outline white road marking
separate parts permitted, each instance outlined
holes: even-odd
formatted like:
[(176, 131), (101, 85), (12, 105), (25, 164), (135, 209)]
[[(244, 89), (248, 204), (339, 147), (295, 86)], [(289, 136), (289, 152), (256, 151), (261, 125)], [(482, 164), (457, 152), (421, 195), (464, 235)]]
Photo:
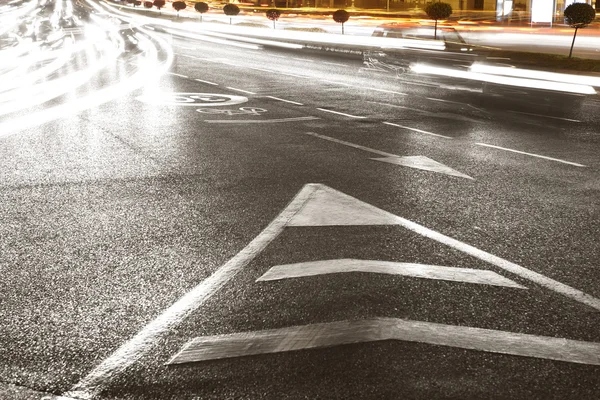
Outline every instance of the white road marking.
[(580, 164), (555, 158), (545, 156), (521, 151), (502, 147), (483, 143), (475, 143), (476, 145), (488, 147), (507, 151), (531, 156), (558, 162), (575, 166), (582, 167), (587, 167), (584, 165)]
[(251, 120), (245, 119), (247, 120), (205, 120), (205, 122), (210, 123), (233, 124), (241, 123), (242, 124), (256, 124), (269, 123), (292, 122), (297, 121), (316, 120), (321, 118), (311, 116), (305, 116), (301, 117), (284, 118), (276, 119), (271, 119)]
[(274, 73), (275, 71), (267, 69), (255, 67), (246, 67), (249, 69), (256, 70), (264, 72)]
[(316, 108), (319, 110), (325, 112), (327, 112), (344, 116), (348, 117), (353, 118), (359, 119), (366, 118), (365, 116), (357, 116), (340, 112), (335, 111), (321, 108)]
[(305, 132), (305, 134), (344, 145), (362, 150), (373, 153), (381, 155), (385, 157), (397, 157), (399, 156), (389, 153), (388, 153), (374, 149), (359, 145), (349, 142), (322, 135), (312, 132)]
[(254, 92), (248, 91), (241, 89), (230, 87), (225, 87), (228, 89), (232, 90), (237, 91), (248, 94), (257, 94)]
[(334, 81), (323, 79), (320, 80), (323, 82), (339, 85), (351, 87), (355, 87), (353, 85), (345, 83)]
[(374, 88), (366, 88), (366, 89), (380, 92), (396, 94), (405, 96), (409, 95), (407, 93), (399, 92), (390, 90)]
[(186, 78), (187, 80), (188, 76), (176, 73), (171, 72), (167, 72), (167, 74), (168, 74), (184, 78)]
[(600, 343), (581, 341), (488, 329), (391, 318), (372, 318), (374, 319), (321, 323), (268, 330), (201, 337), (197, 337), (186, 344), (167, 364), (177, 364), (264, 354), (268, 354), (319, 348), (323, 348), (356, 343), (364, 343), (388, 340), (395, 340), (422, 343), (495, 353), (591, 365), (600, 365)]
[(297, 102), (289, 100), (283, 99), (277, 97), (271, 96), (265, 96), (267, 97), (276, 100), (280, 101), (297, 105), (303, 106), (304, 104)]
[(547, 118), (561, 120), (572, 122), (577, 122), (577, 123), (581, 122), (580, 120), (572, 119), (565, 118), (552, 116), (537, 114), (524, 112), (509, 110), (509, 112), (514, 113), (528, 115), (534, 116)]
[(100, 393), (114, 379), (128, 367), (134, 363), (148, 351), (175, 326), (204, 303), (209, 298), (229, 281), (259, 254), (273, 240), (281, 233), (291, 218), (298, 212), (314, 193), (315, 187), (311, 185), (305, 185), (284, 210), (257, 236), (243, 249), (206, 279), (182, 297), (146, 326), (99, 365), (95, 368), (65, 395), (81, 399), (89, 399)]
[[(600, 312), (600, 300), (590, 295), (531, 270), (457, 240), (404, 218), (395, 215), (324, 185), (312, 184), (315, 188), (310, 200), (290, 221), (289, 226), (319, 226), (342, 225), (359, 225), (361, 220), (353, 220), (355, 213), (359, 219), (367, 210), (372, 219), (382, 221), (377, 225), (399, 225), (422, 236), (429, 238), (509, 272), (522, 278), (565, 296), (588, 306)], [(336, 212), (337, 208), (341, 212)]]
[(218, 83), (216, 83), (204, 80), (198, 79), (194, 79), (197, 81), (202, 83), (206, 83), (206, 84), (218, 86)]
[(356, 272), (398, 275), (426, 279), (462, 282), (525, 289), (527, 288), (492, 271), (479, 269), (452, 267), (411, 263), (353, 259), (336, 259), (332, 260), (324, 260), (282, 265), (273, 266), (256, 281), (269, 281), (329, 274)]
[(426, 97), (426, 99), (433, 101), (446, 103), (453, 104), (470, 107), (474, 109), (480, 111), (484, 111), (480, 108), (479, 108), (467, 103), (453, 101), (442, 99), (436, 98)]
[(475, 179), (443, 164), (424, 156), (394, 156), (396, 157), (374, 158), (370, 158), (373, 160), (380, 161), (412, 168), (430, 171), (473, 180)]
[(323, 62), (323, 64), (338, 66), (346, 67), (346, 65), (341, 63), (327, 62)]
[(383, 124), (398, 127), (416, 132), (425, 134), (433, 136), (440, 137), (448, 139), (452, 139), (452, 137), (445, 136), (443, 135), (430, 132), (414, 128), (401, 125), (389, 122), (383, 122)]

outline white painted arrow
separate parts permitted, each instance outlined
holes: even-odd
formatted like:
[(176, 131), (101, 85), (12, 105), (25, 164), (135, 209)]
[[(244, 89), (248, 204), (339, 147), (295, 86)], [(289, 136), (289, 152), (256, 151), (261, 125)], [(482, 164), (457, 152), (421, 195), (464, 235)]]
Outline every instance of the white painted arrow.
[(492, 285), (524, 289), (525, 287), (492, 271), (487, 270), (430, 265), (412, 263), (392, 262), (373, 260), (345, 259), (334, 259), (273, 266), (256, 281), (269, 281), (337, 273), (362, 272), (397, 275), (429, 279)]
[(323, 323), (269, 330), (200, 337), (190, 340), (167, 364), (178, 364), (273, 353), (330, 347), (348, 344), (380, 341), (385, 340), (397, 340), (447, 346), (480, 351), (593, 365), (600, 365), (600, 343), (580, 341), (471, 327), (448, 325), (429, 322), (407, 320), (394, 318), (375, 318), (366, 320)]
[(396, 156), (380, 158), (371, 158), (371, 160), (380, 161), (412, 168), (430, 171), (463, 178), (474, 180), (474, 178), (453, 169), (443, 164), (424, 156)]

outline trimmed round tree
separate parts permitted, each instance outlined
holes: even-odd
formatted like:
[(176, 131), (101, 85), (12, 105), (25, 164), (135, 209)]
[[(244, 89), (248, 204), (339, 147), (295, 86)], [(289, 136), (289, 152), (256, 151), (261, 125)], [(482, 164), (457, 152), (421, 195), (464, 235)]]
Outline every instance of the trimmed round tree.
[(162, 7), (164, 7), (166, 3), (165, 0), (154, 0), (153, 3), (154, 6), (160, 11)]
[(275, 25), (276, 21), (280, 18), (281, 14), (280, 10), (276, 9), (270, 9), (266, 11), (266, 16), (268, 19), (273, 21), (273, 26), (275, 30)]
[(201, 23), (203, 18), (202, 14), (208, 11), (209, 10), (209, 6), (207, 3), (203, 2), (196, 2), (194, 6), (195, 10), (201, 14)]
[(348, 21), (350, 16), (348, 12), (346, 10), (340, 9), (336, 11), (335, 11), (332, 16), (334, 21), (342, 24), (342, 34), (344, 34), (344, 23)]
[(143, 3), (139, 0), (134, 0), (133, 5), (135, 6), (133, 7), (139, 6)]
[(595, 12), (594, 8), (590, 5), (586, 3), (571, 3), (564, 11), (565, 22), (571, 27), (576, 29), (575, 30), (569, 55), (569, 58), (571, 58), (574, 44), (577, 32), (579, 28), (583, 28), (590, 24), (595, 18)]
[(172, 3), (172, 7), (177, 11), (177, 17), (179, 16), (179, 12), (187, 7), (186, 3), (183, 1), (176, 1)]
[(143, 4), (145, 8), (151, 9), (153, 7), (153, 3), (150, 1), (145, 1)]
[(430, 3), (425, 7), (425, 12), (429, 18), (435, 20), (434, 39), (437, 39), (437, 30), (438, 20), (444, 20), (448, 18), (452, 13), (452, 8), (450, 4), (441, 2), (436, 2)]
[(231, 3), (227, 3), (223, 8), (223, 11), (225, 15), (230, 16), (230, 20), (230, 24), (232, 24), (232, 19), (231, 17), (234, 16), (238, 15), (240, 11), (240, 8), (236, 5)]

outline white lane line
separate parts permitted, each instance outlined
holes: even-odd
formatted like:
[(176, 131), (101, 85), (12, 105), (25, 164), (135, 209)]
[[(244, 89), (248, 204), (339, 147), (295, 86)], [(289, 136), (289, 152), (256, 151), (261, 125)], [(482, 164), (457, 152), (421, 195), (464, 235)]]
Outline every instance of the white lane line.
[(319, 110), (325, 112), (327, 112), (344, 116), (348, 117), (353, 118), (359, 119), (366, 118), (365, 116), (358, 116), (344, 113), (326, 109), (320, 108), (316, 108)]
[(267, 96), (265, 97), (280, 101), (292, 104), (303, 106), (304, 104), (297, 102), (280, 98), (272, 96)]
[[(378, 219), (383, 220), (377, 224), (394, 225), (399, 225), (417, 234), (431, 239), (516, 275), (522, 278), (556, 292), (576, 301), (600, 311), (600, 299), (526, 268), (462, 242), (409, 220), (395, 215), (359, 200), (353, 197), (322, 184), (312, 184), (316, 191), (311, 200), (290, 222), (290, 226), (323, 226), (340, 225), (340, 218), (348, 219), (348, 224), (352, 224), (354, 211), (362, 209), (378, 215)], [(347, 210), (342, 213), (338, 212), (340, 208)], [(318, 137), (322, 136), (312, 133), (307, 133)], [(316, 201), (320, 199), (325, 201)]]
[(217, 83), (216, 83), (204, 80), (198, 79), (194, 79), (199, 82), (217, 86), (219, 84)]
[(483, 109), (479, 108), (467, 103), (453, 101), (442, 99), (436, 98), (426, 97), (426, 99), (433, 101), (446, 103), (453, 104), (470, 107), (476, 110), (480, 111), (484, 111)]
[(316, 120), (321, 118), (313, 116), (305, 116), (303, 117), (298, 117), (286, 118), (274, 119), (248, 120), (205, 120), (205, 122), (210, 123), (231, 124), (235, 124), (239, 123), (244, 124), (256, 124), (269, 123), (292, 122), (297, 121)]
[(353, 87), (355, 86), (350, 84), (334, 81), (329, 80), (321, 79), (322, 82), (324, 82), (332, 84), (345, 86), (349, 87)]
[(187, 80), (188, 76), (176, 73), (171, 72), (167, 72), (167, 74), (168, 74), (184, 78), (186, 78)]
[(524, 112), (509, 110), (509, 112), (514, 113), (534, 116), (547, 118), (561, 120), (572, 122), (577, 122), (577, 123), (581, 122), (580, 120), (572, 119), (565, 118), (552, 116), (537, 114)]
[(476, 145), (488, 147), (506, 151), (527, 155), (539, 158), (545, 159), (562, 163), (580, 167), (587, 167), (584, 165), (580, 164), (555, 158), (545, 156), (521, 151), (502, 147), (483, 143), (475, 143)]
[(391, 318), (374, 318), (365, 320), (341, 321), (322, 323), (268, 330), (201, 337), (197, 337), (186, 344), (167, 364), (177, 364), (263, 354), (268, 354), (336, 346), (349, 344), (393, 340), (422, 343), (517, 356), (528, 357), (591, 365), (600, 365), (600, 343), (581, 341), (488, 329)]
[(244, 93), (249, 94), (253, 94), (253, 95), (257, 93), (249, 91), (248, 91), (241, 89), (230, 87), (225, 87), (228, 89)]
[(359, 145), (349, 142), (333, 138), (328, 136), (322, 135), (312, 132), (305, 132), (305, 134), (344, 145), (362, 150), (387, 157), (399, 157), (393, 154), (373, 149), (363, 146)]
[(374, 88), (366, 88), (367, 90), (371, 90), (380, 92), (396, 94), (405, 96), (409, 95), (407, 93), (399, 92), (390, 90)]
[(454, 138), (450, 137), (430, 132), (414, 128), (401, 125), (389, 122), (383, 122), (383, 124), (398, 127), (416, 132), (425, 134), (433, 136), (440, 137), (448, 139), (452, 139)]
[(346, 65), (345, 64), (330, 62), (323, 62), (323, 64), (338, 66), (346, 67)]
[(256, 257), (261, 252), (281, 233), (289, 221), (304, 205), (314, 193), (316, 187), (306, 184), (302, 189), (279, 215), (257, 236), (243, 249), (206, 279), (187, 293), (146, 326), (99, 365), (95, 368), (65, 395), (81, 399), (88, 399), (96, 396), (115, 378), (152, 348), (155, 344), (192, 312), (199, 308), (203, 303), (221, 288)]
[(358, 272), (397, 275), (434, 280), (440, 280), (471, 283), (525, 289), (525, 287), (492, 271), (479, 269), (452, 267), (411, 263), (353, 259), (333, 259), (273, 266), (256, 281), (269, 281), (312, 276), (340, 273)]
[(267, 69), (255, 67), (246, 67), (249, 69), (265, 72), (271, 73), (275, 73), (275, 71)]

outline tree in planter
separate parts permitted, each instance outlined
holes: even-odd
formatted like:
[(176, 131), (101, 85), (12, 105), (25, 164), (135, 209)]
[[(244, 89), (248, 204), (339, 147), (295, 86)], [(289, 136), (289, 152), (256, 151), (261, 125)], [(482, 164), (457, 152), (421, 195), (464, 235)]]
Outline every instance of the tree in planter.
[(154, 0), (153, 3), (153, 4), (159, 11), (160, 13), (161, 8), (165, 6), (165, 0)]
[(439, 2), (429, 3), (425, 8), (425, 12), (429, 18), (435, 20), (434, 39), (437, 39), (437, 30), (438, 20), (442, 19), (443, 20), (448, 18), (452, 13), (452, 8), (450, 4), (441, 2), (437, 1)]
[(139, 0), (134, 0), (133, 5), (135, 6), (133, 7), (139, 6), (143, 3)]
[(342, 34), (344, 34), (344, 23), (348, 21), (349, 19), (349, 14), (346, 10), (341, 9), (336, 11), (333, 14), (333, 18), (335, 22), (343, 24), (342, 25)]
[(195, 10), (201, 14), (201, 23), (202, 21), (202, 14), (208, 11), (209, 10), (209, 6), (207, 3), (203, 2), (196, 2), (194, 6)]
[(280, 10), (274, 9), (270, 9), (266, 11), (266, 16), (268, 19), (273, 21), (273, 26), (275, 30), (275, 24), (281, 15), (281, 14)]
[(590, 5), (586, 3), (571, 3), (564, 11), (565, 22), (571, 27), (575, 29), (572, 44), (570, 49), (569, 58), (571, 58), (574, 44), (578, 29), (583, 28), (590, 24), (595, 18), (595, 12), (594, 8)]
[(186, 3), (183, 1), (176, 1), (172, 3), (172, 7), (177, 11), (177, 17), (179, 17), (179, 12), (187, 7)]
[(232, 19), (231, 17), (234, 16), (238, 15), (240, 11), (240, 8), (236, 5), (231, 3), (227, 3), (223, 8), (223, 13), (224, 11), (225, 15), (230, 16), (230, 24), (232, 23)]
[(153, 7), (153, 3), (150, 1), (145, 1), (143, 4), (145, 8), (151, 9)]

